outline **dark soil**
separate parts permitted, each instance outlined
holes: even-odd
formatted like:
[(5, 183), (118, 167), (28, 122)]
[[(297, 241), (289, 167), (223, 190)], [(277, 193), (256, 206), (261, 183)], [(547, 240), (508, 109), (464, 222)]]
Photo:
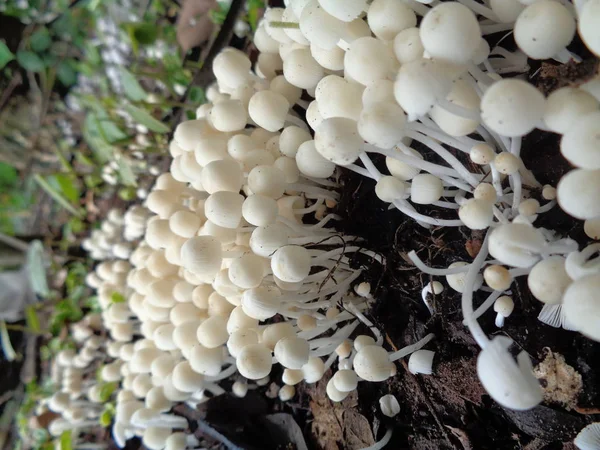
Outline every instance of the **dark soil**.
[[(373, 424), (384, 421), (380, 428), (393, 427), (394, 433), (389, 449), (541, 449), (548, 450), (574, 448), (570, 442), (584, 425), (599, 418), (600, 394), (600, 345), (575, 333), (547, 326), (536, 320), (542, 304), (530, 295), (524, 276), (512, 287), (515, 310), (501, 330), (494, 326), (494, 312), (488, 312), (479, 320), (489, 335), (504, 334), (512, 338), (518, 348), (527, 351), (535, 366), (545, 358), (547, 348), (560, 354), (583, 377), (583, 390), (578, 399), (576, 410), (568, 411), (562, 406), (548, 404), (520, 414), (506, 410), (492, 401), (480, 385), (476, 372), (476, 359), (479, 349), (463, 325), (459, 294), (448, 288), (434, 300), (435, 313), (431, 316), (421, 299), (421, 290), (431, 279), (413, 267), (406, 255), (412, 249), (435, 267), (446, 267), (454, 261), (471, 261), (481, 245), (482, 234), (465, 228), (424, 229), (395, 210), (390, 210), (374, 196), (374, 182), (346, 170), (340, 180), (343, 186), (337, 212), (345, 217), (340, 229), (344, 233), (364, 238), (366, 247), (385, 255), (386, 263), (383, 272), (379, 266), (366, 266), (366, 279), (371, 282), (376, 300), (370, 315), (385, 335), (390, 349), (410, 344), (432, 331), (437, 339), (428, 347), (436, 351), (433, 376), (414, 376), (407, 371), (404, 363), (398, 365), (398, 374), (383, 384), (360, 383), (358, 393), (359, 410)], [(524, 162), (541, 182), (555, 186), (561, 176), (571, 169), (559, 152), (559, 136), (536, 130), (524, 140), (522, 154)], [(562, 67), (543, 65), (530, 77), (546, 93), (565, 85), (575, 85), (598, 72), (598, 59), (590, 59), (579, 65), (572, 64)], [(582, 222), (573, 219), (556, 207), (536, 220), (536, 225), (553, 229), (560, 235), (574, 238), (583, 246), (591, 242), (583, 233)], [(389, 393), (394, 394), (400, 402), (402, 412), (392, 419), (384, 418), (379, 411), (378, 398)], [(355, 448), (338, 441), (338, 448)], [(476, 305), (484, 299), (476, 295)]]

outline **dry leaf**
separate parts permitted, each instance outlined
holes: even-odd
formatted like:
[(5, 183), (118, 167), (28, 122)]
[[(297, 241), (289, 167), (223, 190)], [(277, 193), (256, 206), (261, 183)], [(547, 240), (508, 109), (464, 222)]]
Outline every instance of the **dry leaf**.
[(181, 48), (185, 52), (192, 48), (200, 45), (208, 40), (212, 33), (214, 26), (208, 14), (210, 10), (217, 7), (218, 5), (216, 0), (185, 0), (179, 15), (176, 28), (177, 40)]

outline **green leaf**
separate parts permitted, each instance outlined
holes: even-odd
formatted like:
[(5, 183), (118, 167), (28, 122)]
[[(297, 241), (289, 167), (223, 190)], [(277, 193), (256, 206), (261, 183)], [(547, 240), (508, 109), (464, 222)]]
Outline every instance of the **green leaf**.
[(73, 450), (72, 434), (71, 430), (66, 430), (68, 431), (63, 432), (60, 437), (60, 446), (61, 450)]
[(90, 42), (88, 40), (85, 45), (85, 59), (90, 63), (88, 64), (96, 65), (101, 63), (102, 61), (100, 53), (97, 47)]
[(112, 382), (114, 383), (107, 383), (102, 386), (100, 390), (100, 394), (99, 396), (102, 403), (106, 403), (111, 397), (117, 388), (117, 383)]
[(122, 24), (122, 28), (126, 31), (130, 38), (133, 51), (137, 54), (139, 47), (153, 44), (158, 37), (158, 26), (154, 23), (144, 23), (131, 22)]
[(106, 142), (103, 136), (103, 131), (100, 130), (100, 126), (97, 114), (89, 112), (87, 115), (82, 128), (82, 134), (86, 142), (92, 151), (97, 160), (101, 163), (105, 163), (109, 161), (113, 155), (114, 149), (110, 144)]
[(122, 156), (117, 162), (118, 166), (118, 172), (122, 183), (128, 186), (137, 186), (137, 179), (131, 167), (131, 165), (128, 159)]
[(75, 216), (83, 217), (83, 213), (75, 208), (64, 196), (48, 183), (48, 181), (38, 174), (34, 174), (34, 179), (39, 186), (47, 193), (58, 203), (65, 209)]
[(29, 273), (29, 278), (33, 291), (40, 296), (45, 298), (49, 296), (50, 292), (47, 279), (46, 272), (44, 248), (42, 242), (38, 240), (30, 242), (27, 254), (27, 265)]
[(32, 72), (41, 72), (45, 70), (45, 65), (43, 61), (37, 54), (30, 51), (18, 51), (16, 56), (19, 63), (25, 70)]
[(57, 71), (57, 77), (62, 84), (68, 87), (74, 85), (77, 81), (77, 72), (73, 68), (73, 66), (70, 61), (61, 61), (58, 66)]
[(204, 91), (201, 87), (197, 86), (192, 86), (189, 91), (188, 99), (190, 103), (198, 104), (202, 104), (206, 103), (206, 99)]
[(79, 200), (81, 194), (77, 185), (76, 186), (77, 179), (71, 175), (65, 174), (58, 174), (54, 176), (63, 194), (70, 202), (76, 204)]
[(31, 36), (30, 41), (31, 47), (33, 51), (40, 53), (49, 48), (52, 41), (50, 34), (47, 28), (42, 27)]
[(150, 130), (160, 133), (166, 133), (170, 131), (170, 128), (153, 117), (146, 111), (132, 105), (128, 103), (124, 108), (127, 113), (131, 116), (133, 120), (140, 124), (146, 126)]
[(17, 183), (18, 179), (18, 174), (16, 169), (12, 166), (8, 164), (0, 162), (0, 187), (6, 189), (13, 186)]
[(123, 67), (120, 67), (121, 81), (123, 85), (124, 91), (126, 95), (130, 100), (135, 101), (140, 101), (144, 100), (147, 96), (146, 92), (139, 83), (136, 78), (133, 74)]
[(124, 296), (119, 292), (113, 292), (111, 295), (111, 302), (114, 303), (124, 303), (126, 300)]
[(0, 69), (4, 68), (8, 62), (9, 62), (14, 59), (15, 59), (15, 55), (10, 51), (6, 44), (2, 41), (0, 41)]
[(27, 326), (30, 330), (36, 333), (41, 332), (41, 328), (40, 321), (38, 316), (34, 305), (29, 305), (25, 307), (25, 315)]
[(111, 144), (126, 138), (128, 137), (115, 123), (107, 119), (99, 119), (99, 130), (102, 136), (105, 141)]
[(136, 197), (136, 189), (132, 187), (123, 187), (125, 188), (121, 188), (118, 192), (119, 197), (123, 200), (127, 201), (131, 201), (135, 199)]
[(100, 426), (107, 427), (111, 425), (113, 419), (113, 415), (111, 411), (105, 410), (101, 415), (99, 419)]

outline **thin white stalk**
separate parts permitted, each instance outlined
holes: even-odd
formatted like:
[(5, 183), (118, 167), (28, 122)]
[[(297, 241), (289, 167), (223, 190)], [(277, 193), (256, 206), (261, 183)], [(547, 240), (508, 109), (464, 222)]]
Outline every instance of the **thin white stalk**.
[(423, 222), (430, 225), (439, 226), (452, 226), (452, 227), (464, 225), (462, 221), (457, 219), (456, 220), (438, 219), (427, 216), (407, 208), (407, 202), (403, 200), (397, 200), (392, 203), (398, 209), (404, 214), (418, 221)]
[(488, 241), (490, 233), (488, 230), (478, 254), (469, 267), (465, 281), (462, 296), (461, 303), (464, 320), (472, 335), (480, 347), (484, 349), (489, 342), (489, 340), (474, 316), (473, 305), (472, 301), (473, 297), (473, 286), (478, 275), (481, 269), (485, 264), (485, 260), (488, 254)]
[(414, 344), (405, 347), (397, 351), (390, 354), (389, 358), (392, 362), (400, 359), (422, 348), (436, 336), (432, 332)]

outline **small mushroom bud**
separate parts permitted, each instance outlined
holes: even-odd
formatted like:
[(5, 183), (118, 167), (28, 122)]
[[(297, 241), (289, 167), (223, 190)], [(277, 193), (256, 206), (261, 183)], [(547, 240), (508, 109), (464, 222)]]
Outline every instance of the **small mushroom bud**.
[(494, 310), (497, 314), (495, 322), (496, 326), (499, 328), (503, 327), (505, 319), (511, 315), (514, 309), (514, 303), (511, 297), (507, 296), (501, 296), (495, 301), (494, 306)]
[(411, 354), (409, 358), (408, 367), (409, 371), (414, 374), (418, 374), (431, 375), (432, 373), (433, 359), (435, 355), (435, 352), (427, 350), (418, 350)]
[(484, 279), (488, 286), (496, 291), (504, 291), (508, 289), (512, 283), (513, 279), (510, 273), (507, 269), (502, 266), (496, 265), (490, 265), (484, 270), (483, 275)]
[(294, 386), (290, 385), (285, 385), (279, 390), (278, 395), (279, 399), (283, 402), (285, 402), (291, 400), (294, 396), (296, 392)]
[(382, 396), (379, 400), (380, 409), (383, 414), (388, 417), (393, 417), (397, 415), (400, 411), (400, 406), (395, 396), (388, 394), (389, 395)]

